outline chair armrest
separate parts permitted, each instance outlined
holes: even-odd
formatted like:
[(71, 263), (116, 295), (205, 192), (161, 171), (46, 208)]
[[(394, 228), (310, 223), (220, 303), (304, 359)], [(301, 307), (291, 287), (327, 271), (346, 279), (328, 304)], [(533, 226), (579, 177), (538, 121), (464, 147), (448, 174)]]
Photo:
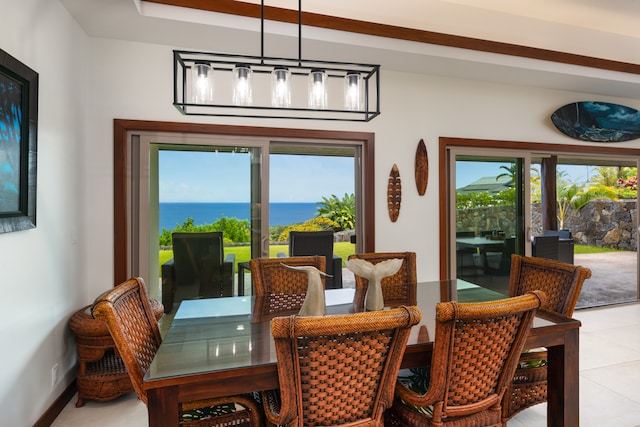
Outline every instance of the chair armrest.
[(226, 255), (224, 260), (224, 264), (226, 264), (230, 263), (231, 265), (231, 274), (235, 274), (236, 259), (236, 255), (231, 253)]
[(161, 266), (162, 286), (161, 292), (162, 294), (162, 303), (164, 307), (164, 311), (166, 314), (170, 313), (173, 309), (173, 305), (175, 289), (175, 272), (174, 259), (172, 258)]

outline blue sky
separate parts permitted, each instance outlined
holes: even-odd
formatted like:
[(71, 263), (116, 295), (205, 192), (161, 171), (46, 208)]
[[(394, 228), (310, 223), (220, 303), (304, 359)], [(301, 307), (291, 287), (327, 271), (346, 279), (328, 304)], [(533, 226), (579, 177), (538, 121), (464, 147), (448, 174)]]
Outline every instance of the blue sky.
[[(495, 176), (507, 172), (499, 167), (503, 165), (508, 166), (508, 163), (472, 162), (464, 162), (464, 167), (460, 167), (460, 162), (456, 169), (456, 188), (460, 188), (470, 184), (480, 178)], [(590, 176), (593, 176), (596, 166), (570, 165), (558, 165), (558, 171), (566, 171), (569, 181), (578, 184), (582, 184), (588, 181)], [(540, 166), (534, 166), (539, 169)]]
[[(172, 151), (160, 150), (159, 155), (159, 180), (160, 202), (248, 202), (250, 191), (250, 161), (248, 153), (231, 153)], [(354, 193), (354, 158), (280, 155), (270, 155), (270, 202), (302, 202), (315, 203), (334, 194), (341, 198), (346, 193)]]
[[(227, 153), (161, 150), (159, 154), (160, 184), (160, 202), (249, 202), (250, 181), (249, 170), (250, 164), (249, 153)], [(341, 198), (345, 193), (354, 193), (353, 158), (281, 155), (271, 155), (270, 197), (272, 202), (297, 202), (314, 203), (334, 194)], [(508, 163), (466, 162), (463, 168), (458, 166), (456, 188), (463, 187), (482, 177), (496, 176), (506, 171), (499, 167)], [(588, 175), (594, 173), (595, 167), (559, 165), (558, 169), (567, 171), (571, 181), (580, 184), (588, 181)]]

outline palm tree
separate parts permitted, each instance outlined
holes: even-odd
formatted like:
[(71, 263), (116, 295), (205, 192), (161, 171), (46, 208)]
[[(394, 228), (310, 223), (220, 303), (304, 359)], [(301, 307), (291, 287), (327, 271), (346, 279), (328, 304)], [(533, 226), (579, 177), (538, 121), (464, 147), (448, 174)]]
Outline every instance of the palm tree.
[(581, 189), (577, 184), (570, 185), (559, 188), (557, 201), (558, 205), (557, 217), (558, 221), (558, 227), (560, 230), (564, 229), (566, 221), (573, 215), (577, 215), (580, 209), (586, 205), (589, 201), (600, 199), (616, 200), (617, 198), (613, 188), (601, 185), (590, 186), (585, 189)]
[(499, 167), (501, 168), (499, 169), (504, 169), (506, 172), (500, 174), (496, 177), (496, 181), (498, 181), (503, 177), (509, 177), (511, 180), (510, 186), (513, 186), (516, 181), (517, 173), (517, 165), (516, 163), (512, 163), (508, 166), (503, 165)]

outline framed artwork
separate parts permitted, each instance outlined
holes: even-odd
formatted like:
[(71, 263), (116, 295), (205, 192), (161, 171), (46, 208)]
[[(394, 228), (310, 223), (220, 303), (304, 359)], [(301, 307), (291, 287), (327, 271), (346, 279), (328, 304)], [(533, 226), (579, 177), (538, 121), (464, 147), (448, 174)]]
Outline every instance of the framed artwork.
[(37, 132), (38, 104), (38, 73), (28, 67), (4, 51), (0, 49), (0, 233), (36, 228)]

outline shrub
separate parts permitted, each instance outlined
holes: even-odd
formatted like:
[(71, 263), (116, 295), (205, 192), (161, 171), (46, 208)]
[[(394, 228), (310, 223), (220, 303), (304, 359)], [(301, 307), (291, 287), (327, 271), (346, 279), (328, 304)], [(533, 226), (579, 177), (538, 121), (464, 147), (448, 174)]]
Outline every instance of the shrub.
[(235, 218), (231, 218), (223, 217), (212, 223), (200, 225), (195, 225), (193, 217), (189, 217), (180, 225), (176, 225), (175, 229), (169, 230), (163, 227), (160, 237), (160, 246), (172, 246), (172, 232), (199, 232), (222, 231), (225, 243), (242, 242), (250, 242), (250, 224), (248, 220), (242, 220)]
[(323, 197), (322, 201), (318, 202), (318, 217), (323, 218), (327, 218), (337, 223), (337, 228), (334, 228), (335, 231), (350, 230), (355, 228), (355, 194), (345, 194), (341, 200), (335, 195), (333, 195), (329, 198)]
[(286, 227), (279, 236), (277, 241), (281, 242), (285, 242), (289, 240), (289, 231), (317, 231), (330, 230), (337, 231), (340, 226), (334, 221), (330, 220), (332, 219), (318, 217), (307, 221), (303, 222), (305, 223), (291, 225)]

